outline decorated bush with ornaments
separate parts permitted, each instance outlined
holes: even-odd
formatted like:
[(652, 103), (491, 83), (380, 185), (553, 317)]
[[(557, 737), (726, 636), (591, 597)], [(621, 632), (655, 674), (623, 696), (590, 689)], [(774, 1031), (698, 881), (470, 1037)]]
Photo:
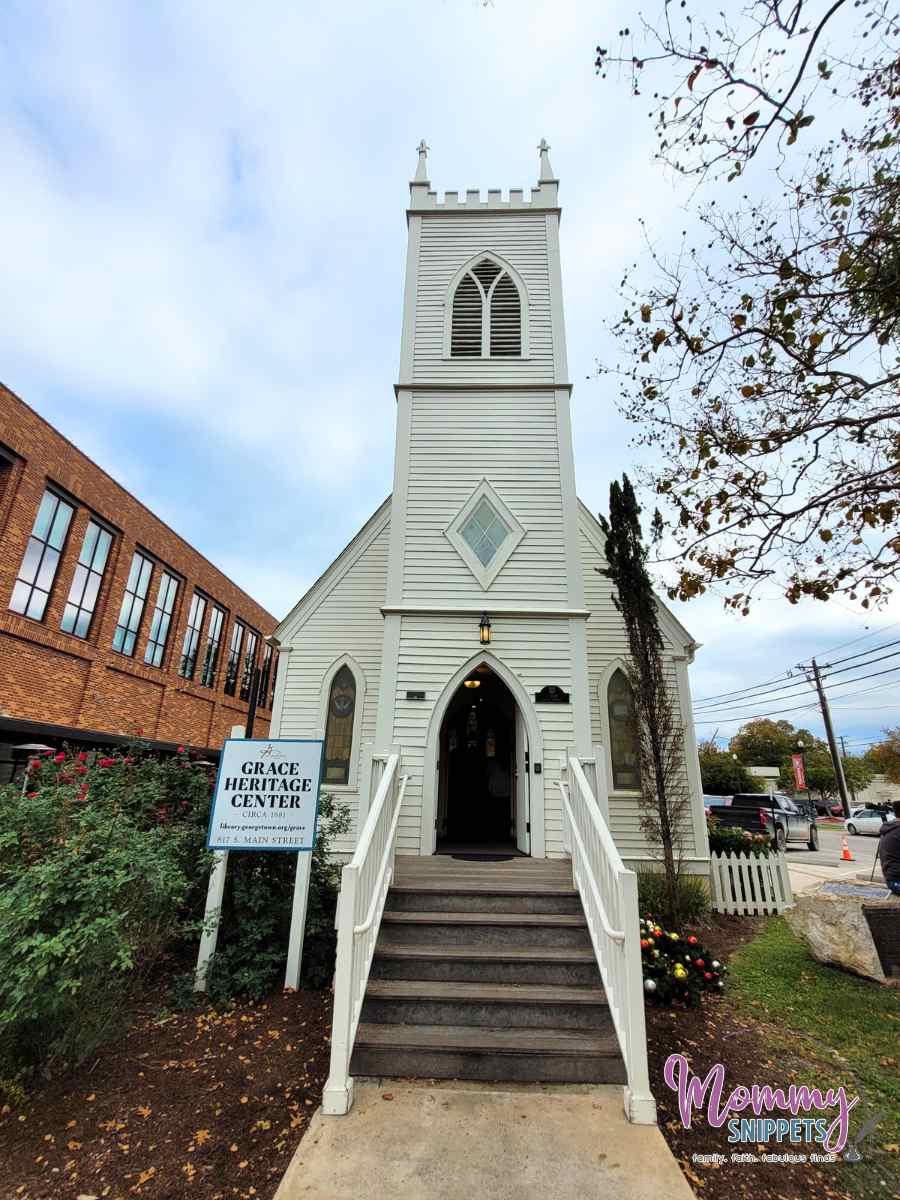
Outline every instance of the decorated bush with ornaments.
[(645, 995), (654, 1003), (665, 1006), (677, 1003), (692, 1007), (699, 1004), (704, 992), (720, 992), (724, 987), (725, 965), (711, 956), (695, 934), (665, 930), (649, 913), (640, 920), (640, 941)]

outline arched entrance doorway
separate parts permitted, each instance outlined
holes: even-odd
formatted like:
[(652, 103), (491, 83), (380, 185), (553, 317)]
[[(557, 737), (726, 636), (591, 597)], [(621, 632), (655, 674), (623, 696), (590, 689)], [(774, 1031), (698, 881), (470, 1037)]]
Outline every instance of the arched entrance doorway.
[(526, 726), (511, 690), (487, 662), (481, 662), (466, 674), (447, 704), (439, 731), (436, 829), (438, 853), (460, 850), (530, 854), (529, 748)]

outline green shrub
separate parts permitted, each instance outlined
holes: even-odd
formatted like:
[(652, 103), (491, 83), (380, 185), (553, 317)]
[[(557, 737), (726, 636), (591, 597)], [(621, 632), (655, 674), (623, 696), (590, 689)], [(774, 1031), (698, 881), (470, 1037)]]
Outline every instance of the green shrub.
[(681, 1003), (689, 1007), (698, 1006), (704, 993), (721, 991), (724, 987), (723, 977), (727, 969), (703, 945), (696, 935), (689, 932), (668, 931), (648, 911), (640, 922), (642, 966), (645, 996), (653, 1003), (663, 1005)]
[[(189, 958), (197, 954), (212, 856), (205, 846), (211, 794), (211, 778), (193, 753), (182, 748), (177, 755), (158, 759), (137, 741), (123, 754), (101, 756), (86, 753), (50, 755), (30, 762), (24, 786), (0, 787), (0, 1078), (7, 1093), (34, 1068), (80, 1063), (121, 1026), (144, 981), (163, 955), (182, 949)], [(210, 999), (258, 998), (279, 984), (286, 958), (296, 860), (295, 854), (240, 852), (230, 856), (219, 943), (209, 976)], [(302, 981), (311, 986), (325, 985), (333, 975), (335, 944), (334, 918), (340, 868), (327, 860), (333, 838), (349, 829), (349, 810), (323, 795), (320, 805), (319, 835), (313, 852)], [(179, 989), (189, 994), (194, 974)]]
[[(230, 856), (217, 948), (208, 970), (207, 995), (214, 1003), (226, 1003), (238, 997), (258, 999), (282, 984), (287, 952), (296, 864), (294, 853), (242, 852)], [(349, 810), (324, 793), (320, 799), (316, 846), (313, 850), (302, 966), (302, 982), (311, 987), (326, 986), (333, 977), (336, 941), (334, 922), (341, 867), (328, 859), (335, 837), (349, 830)]]
[[(12, 785), (0, 789), (0, 1073), (15, 1076), (38, 1065), (81, 1061), (101, 1044), (122, 1019), (124, 1005), (168, 946), (184, 932), (188, 904), (200, 860), (206, 858), (189, 799), (177, 800), (177, 811), (168, 804), (177, 778), (182, 799), (198, 790), (188, 780), (200, 772), (118, 759), (102, 759), (90, 766), (86, 758), (57, 756), (30, 769), (24, 793)], [(157, 786), (150, 790), (144, 775), (155, 777)], [(152, 789), (156, 806), (147, 804)], [(208, 790), (204, 775), (199, 788)]]
[(641, 868), (637, 872), (639, 904), (642, 911), (650, 911), (657, 914), (668, 923), (675, 925), (686, 922), (698, 922), (709, 912), (710, 900), (707, 883), (702, 877), (693, 875), (679, 875), (677, 890), (677, 912), (669, 912), (665, 877), (661, 871), (650, 868)]
[(774, 844), (770, 834), (764, 832), (756, 833), (737, 827), (721, 825), (713, 815), (706, 819), (711, 853), (725, 854), (730, 853), (757, 857), (766, 856), (774, 852)]

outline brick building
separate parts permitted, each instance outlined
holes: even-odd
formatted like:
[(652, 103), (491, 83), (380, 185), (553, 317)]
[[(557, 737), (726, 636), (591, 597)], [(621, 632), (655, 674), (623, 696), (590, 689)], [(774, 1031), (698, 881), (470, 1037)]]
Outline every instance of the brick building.
[(214, 752), (235, 724), (245, 724), (255, 671), (259, 667), (259, 697), (254, 736), (267, 734), (274, 687), (275, 655), (265, 640), (276, 626), (274, 618), (9, 390), (0, 383), (0, 780), (9, 777), (24, 753), (13, 749), (26, 743), (114, 745), (138, 729), (160, 747), (185, 743)]

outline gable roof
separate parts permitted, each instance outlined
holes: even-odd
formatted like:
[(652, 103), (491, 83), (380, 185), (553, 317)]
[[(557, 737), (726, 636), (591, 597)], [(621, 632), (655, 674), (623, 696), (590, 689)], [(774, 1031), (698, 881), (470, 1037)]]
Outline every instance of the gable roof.
[(312, 585), (276, 628), (272, 636), (284, 644), (303, 625), (308, 617), (327, 596), (376, 538), (389, 525), (392, 497), (389, 495), (365, 524), (317, 580)]

